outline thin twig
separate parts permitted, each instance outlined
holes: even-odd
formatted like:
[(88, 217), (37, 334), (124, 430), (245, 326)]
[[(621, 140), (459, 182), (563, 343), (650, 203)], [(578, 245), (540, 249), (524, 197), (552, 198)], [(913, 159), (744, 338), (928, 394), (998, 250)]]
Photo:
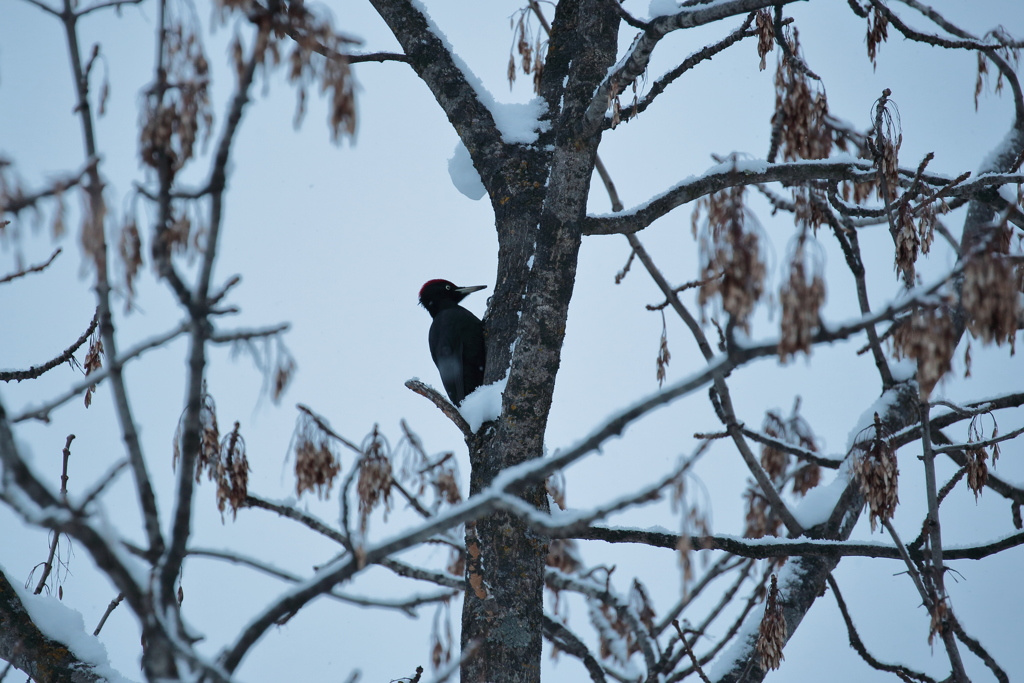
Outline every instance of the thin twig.
[(937, 683), (934, 679), (925, 674), (911, 670), (901, 665), (886, 664), (874, 658), (867, 650), (856, 629), (840, 591), (837, 583), (830, 572), (827, 579), (847, 628), (850, 645), (868, 665), (877, 670), (894, 673), (905, 681), (912, 679), (927, 683)]
[(145, 0), (106, 0), (108, 1), (98, 3), (83, 9), (77, 12), (77, 16), (81, 17), (96, 11), (108, 8), (119, 8), (126, 5), (132, 5), (139, 4)]
[(455, 406), (448, 401), (438, 392), (428, 385), (418, 380), (409, 380), (404, 384), (410, 390), (428, 399), (452, 421), (459, 429), (467, 440), (473, 437), (473, 433), (468, 423)]
[(27, 420), (32, 419), (48, 422), (50, 413), (76, 396), (90, 388), (96, 386), (110, 375), (110, 367), (122, 367), (128, 361), (151, 349), (161, 347), (184, 332), (186, 327), (182, 324), (168, 332), (141, 343), (112, 361), (108, 358), (106, 367), (92, 373), (57, 398), (50, 401), (37, 408), (30, 409), (11, 418), (11, 423), (18, 423)]
[(0, 278), (0, 285), (35, 272), (40, 272), (47, 268), (55, 259), (58, 255), (62, 253), (62, 248), (58, 247), (46, 261), (42, 263), (10, 274)]
[(105, 611), (97, 625), (93, 633), (94, 636), (98, 636), (110, 615), (113, 611), (124, 599), (124, 593), (119, 593), (117, 597), (112, 600), (108, 605)]
[(72, 360), (75, 352), (84, 344), (97, 328), (99, 312), (98, 309), (87, 329), (76, 341), (57, 357), (39, 366), (33, 366), (23, 371), (0, 371), (0, 381), (22, 381), (36, 378), (48, 371)]
[(944, 571), (943, 554), (936, 485), (935, 458), (930, 433), (930, 404), (926, 401), (921, 401), (922, 447), (928, 508), (931, 579), (930, 583), (934, 588), (933, 620), (938, 616), (938, 629), (952, 666), (954, 679), (960, 683), (965, 683), (968, 679), (951, 626), (949, 614), (953, 609), (945, 603), (947, 598), (944, 586)]
[(682, 628), (677, 620), (673, 620), (672, 624), (675, 628), (679, 636), (679, 640), (684, 651), (691, 660), (694, 669), (698, 674), (704, 683), (712, 683), (704, 672), (696, 656), (686, 638)]

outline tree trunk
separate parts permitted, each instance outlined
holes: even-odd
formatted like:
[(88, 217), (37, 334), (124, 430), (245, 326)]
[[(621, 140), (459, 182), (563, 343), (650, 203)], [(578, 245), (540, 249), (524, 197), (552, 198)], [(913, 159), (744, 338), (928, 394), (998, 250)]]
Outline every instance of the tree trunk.
[[(532, 148), (515, 148), (513, 163), (506, 163), (503, 186), (491, 191), (499, 240), (498, 275), (486, 322), (489, 361), (484, 381), (493, 382), (510, 373), (499, 421), (486, 426), (471, 444), (471, 496), (486, 487), (501, 470), (543, 455), (543, 442), (574, 284), (584, 218), (600, 134), (582, 139), (577, 128), (596, 88), (615, 59), (618, 20), (609, 2), (560, 3), (553, 27), (548, 64), (552, 67), (540, 89), (549, 105), (548, 117), (551, 127)], [(540, 681), (544, 572), (549, 539), (531, 531), (523, 520), (499, 511), (467, 525), (467, 588), (462, 621), (462, 651), (475, 646), (475, 654), (462, 665), (462, 681)], [(523, 499), (546, 513), (549, 506), (542, 481), (521, 492)]]

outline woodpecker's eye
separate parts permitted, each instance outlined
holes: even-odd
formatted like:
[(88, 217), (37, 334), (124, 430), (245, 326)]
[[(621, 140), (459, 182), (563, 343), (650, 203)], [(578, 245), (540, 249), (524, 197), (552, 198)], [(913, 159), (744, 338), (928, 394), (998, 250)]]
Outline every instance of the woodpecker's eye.
[(450, 285), (446, 285), (446, 290), (450, 290), (451, 288), (451, 286)]

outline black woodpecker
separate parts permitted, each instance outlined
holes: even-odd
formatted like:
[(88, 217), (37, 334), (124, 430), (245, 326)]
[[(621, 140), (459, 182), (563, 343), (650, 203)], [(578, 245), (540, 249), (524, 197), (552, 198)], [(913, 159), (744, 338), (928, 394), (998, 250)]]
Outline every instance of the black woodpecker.
[(436, 279), (424, 284), (419, 293), (419, 302), (429, 313), (433, 319), (429, 332), (429, 345), (432, 358), (439, 371), (444, 386), (451, 401), (458, 406), (464, 398), (482, 384), (485, 365), (485, 348), (483, 324), (473, 313), (457, 304), (468, 295), (486, 286), (458, 287), (449, 281)]

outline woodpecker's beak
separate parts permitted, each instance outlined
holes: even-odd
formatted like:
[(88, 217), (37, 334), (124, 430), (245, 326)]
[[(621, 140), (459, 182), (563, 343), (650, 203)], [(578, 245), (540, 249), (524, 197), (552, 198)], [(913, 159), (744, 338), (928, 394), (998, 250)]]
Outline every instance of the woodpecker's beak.
[(486, 288), (486, 285), (482, 285), (478, 286), (459, 287), (453, 291), (464, 296), (468, 295), (474, 292), (482, 290)]

